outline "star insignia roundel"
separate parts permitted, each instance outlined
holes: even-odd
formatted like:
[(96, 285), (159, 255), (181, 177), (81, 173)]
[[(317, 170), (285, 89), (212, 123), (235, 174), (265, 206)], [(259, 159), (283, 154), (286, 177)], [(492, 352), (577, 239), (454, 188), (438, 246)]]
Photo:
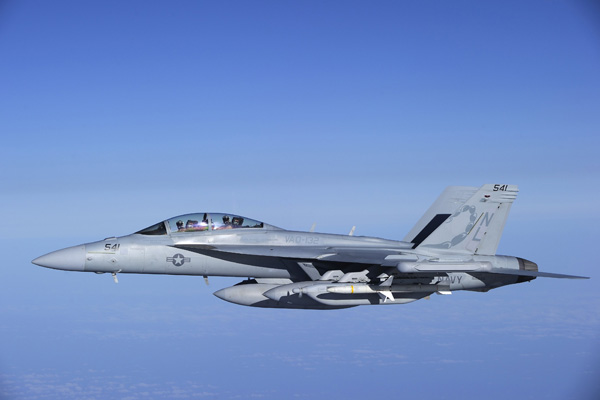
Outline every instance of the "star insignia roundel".
[(177, 267), (181, 266), (185, 264), (185, 262), (189, 262), (192, 260), (188, 257), (184, 257), (182, 254), (178, 253), (174, 255), (172, 256), (174, 257), (167, 257), (166, 260), (168, 262), (172, 262), (173, 265)]

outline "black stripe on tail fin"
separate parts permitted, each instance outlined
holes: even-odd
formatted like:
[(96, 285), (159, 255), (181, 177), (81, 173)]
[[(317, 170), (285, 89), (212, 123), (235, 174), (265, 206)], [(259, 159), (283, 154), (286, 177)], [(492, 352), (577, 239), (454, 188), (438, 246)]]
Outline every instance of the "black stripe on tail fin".
[(436, 214), (431, 220), (412, 240), (411, 243), (413, 243), (413, 249), (417, 247), (420, 244), (433, 232), (445, 221), (449, 218), (451, 214)]

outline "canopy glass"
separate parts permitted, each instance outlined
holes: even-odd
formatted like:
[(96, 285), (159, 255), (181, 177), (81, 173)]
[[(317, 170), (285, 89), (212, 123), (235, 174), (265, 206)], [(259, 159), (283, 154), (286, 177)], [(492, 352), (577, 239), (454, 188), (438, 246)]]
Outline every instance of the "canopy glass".
[(213, 213), (196, 213), (194, 214), (187, 214), (175, 217), (151, 226), (135, 233), (146, 235), (165, 235), (171, 233), (196, 232), (218, 230), (248, 228), (265, 228), (265, 223), (233, 214)]

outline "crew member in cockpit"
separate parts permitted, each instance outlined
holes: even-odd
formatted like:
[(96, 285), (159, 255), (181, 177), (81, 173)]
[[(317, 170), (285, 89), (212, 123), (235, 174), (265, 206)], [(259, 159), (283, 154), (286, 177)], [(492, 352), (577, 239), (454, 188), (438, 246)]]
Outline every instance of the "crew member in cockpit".
[(223, 221), (223, 226), (219, 229), (232, 229), (230, 218), (228, 215), (224, 215), (222, 219)]

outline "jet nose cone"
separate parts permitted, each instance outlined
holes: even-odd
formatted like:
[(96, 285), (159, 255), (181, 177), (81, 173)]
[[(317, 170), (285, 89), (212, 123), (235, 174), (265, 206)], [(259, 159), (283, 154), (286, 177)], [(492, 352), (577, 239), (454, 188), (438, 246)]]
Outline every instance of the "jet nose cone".
[(55, 269), (73, 271), (84, 271), (85, 263), (85, 245), (81, 245), (79, 246), (75, 246), (52, 252), (34, 259), (32, 263), (40, 266)]

